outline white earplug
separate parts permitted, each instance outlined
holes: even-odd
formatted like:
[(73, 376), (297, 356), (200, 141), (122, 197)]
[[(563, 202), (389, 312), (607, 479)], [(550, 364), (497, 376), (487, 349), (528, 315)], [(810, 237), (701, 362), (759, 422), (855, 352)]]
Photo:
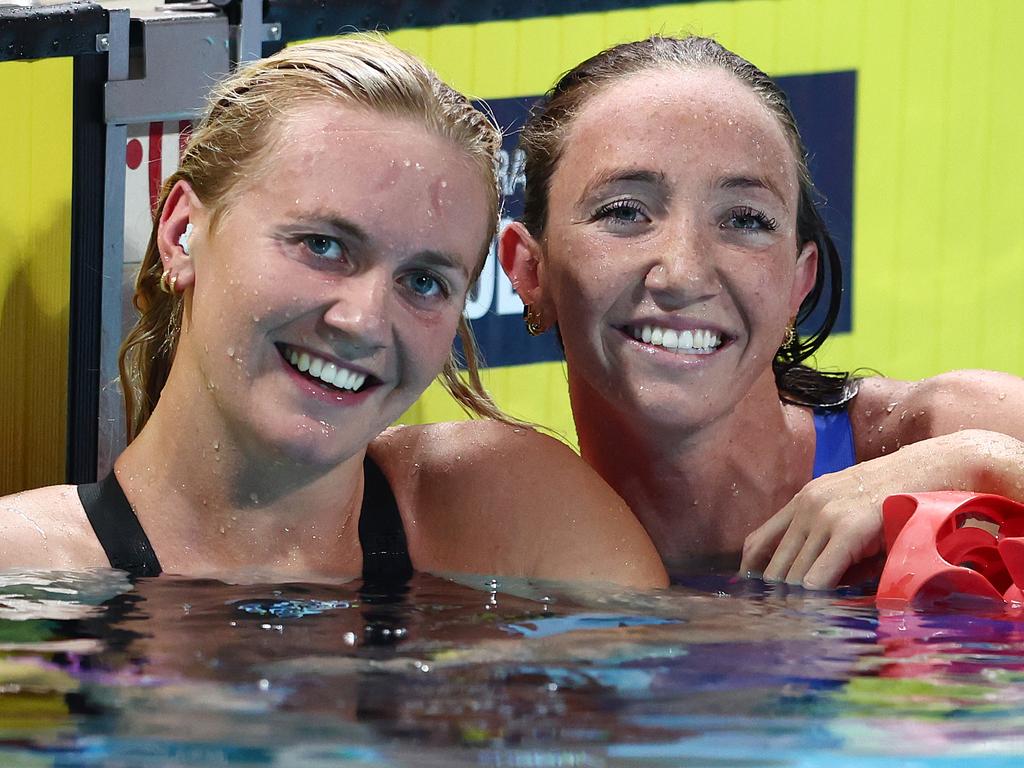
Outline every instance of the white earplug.
[(186, 227), (185, 231), (180, 236), (178, 242), (186, 256), (190, 253), (189, 242), (193, 229), (193, 225), (190, 221)]

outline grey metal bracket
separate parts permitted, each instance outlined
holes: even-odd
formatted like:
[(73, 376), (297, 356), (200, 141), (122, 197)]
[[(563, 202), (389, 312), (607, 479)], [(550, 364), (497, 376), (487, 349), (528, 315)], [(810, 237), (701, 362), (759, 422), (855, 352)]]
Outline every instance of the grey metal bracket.
[[(113, 80), (106, 84), (105, 103), (105, 119), (108, 124), (124, 124), (190, 118), (201, 113), (210, 87), (228, 73), (230, 31), (226, 17), (218, 13), (179, 14), (131, 18), (131, 68), (138, 76), (131, 79)], [(114, 45), (109, 50), (114, 56)]]

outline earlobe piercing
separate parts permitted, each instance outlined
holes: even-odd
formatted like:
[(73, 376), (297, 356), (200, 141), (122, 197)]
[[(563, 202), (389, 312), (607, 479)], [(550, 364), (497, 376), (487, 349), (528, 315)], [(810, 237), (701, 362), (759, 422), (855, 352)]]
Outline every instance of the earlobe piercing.
[(537, 336), (543, 333), (544, 329), (540, 313), (534, 309), (531, 305), (526, 305), (524, 309), (524, 319), (527, 331), (532, 336)]
[(189, 221), (184, 231), (179, 237), (178, 242), (186, 256), (190, 254), (189, 240), (193, 230), (193, 224)]

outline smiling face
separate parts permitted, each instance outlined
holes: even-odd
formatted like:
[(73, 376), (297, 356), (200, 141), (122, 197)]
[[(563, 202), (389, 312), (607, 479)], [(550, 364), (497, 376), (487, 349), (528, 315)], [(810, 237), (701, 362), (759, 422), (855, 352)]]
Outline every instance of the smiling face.
[[(617, 81), (590, 99), (571, 123), (551, 182), (539, 275), (541, 309), (548, 320), (559, 323), (575, 398), (595, 398), (632, 419), (696, 429), (727, 412), (766, 374), (804, 295), (812, 287), (817, 256), (814, 246), (799, 247), (796, 232), (798, 181), (794, 154), (778, 122), (746, 85), (717, 68), (672, 69), (641, 72)], [(586, 403), (573, 403), (578, 416), (587, 412)]]
[(410, 405), (440, 371), (449, 354), (466, 293), (489, 232), (488, 180), (457, 146), (414, 122), (332, 104), (308, 105), (274, 129), (276, 140), (262, 169), (234, 188), (229, 206), (213, 227), (206, 208), (193, 208), (191, 250), (195, 274), (175, 363), (201, 379), (197, 386), (236, 434), (302, 461), (330, 465), (356, 454)]

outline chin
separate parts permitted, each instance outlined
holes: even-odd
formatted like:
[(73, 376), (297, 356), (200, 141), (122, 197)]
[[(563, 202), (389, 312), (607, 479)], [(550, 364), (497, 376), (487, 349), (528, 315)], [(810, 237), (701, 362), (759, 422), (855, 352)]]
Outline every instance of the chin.
[(373, 437), (355, 436), (349, 424), (343, 429), (333, 425), (306, 420), (266, 436), (268, 445), (272, 446), (271, 450), (287, 462), (304, 465), (310, 468), (319, 467), (325, 469), (329, 469), (342, 463), (365, 448)]
[(724, 408), (719, 398), (705, 392), (684, 392), (677, 388), (664, 389), (659, 386), (642, 392), (635, 392), (620, 402), (630, 403), (630, 412), (625, 416), (644, 431), (655, 431), (670, 430), (687, 432), (696, 430), (711, 424), (721, 416)]

